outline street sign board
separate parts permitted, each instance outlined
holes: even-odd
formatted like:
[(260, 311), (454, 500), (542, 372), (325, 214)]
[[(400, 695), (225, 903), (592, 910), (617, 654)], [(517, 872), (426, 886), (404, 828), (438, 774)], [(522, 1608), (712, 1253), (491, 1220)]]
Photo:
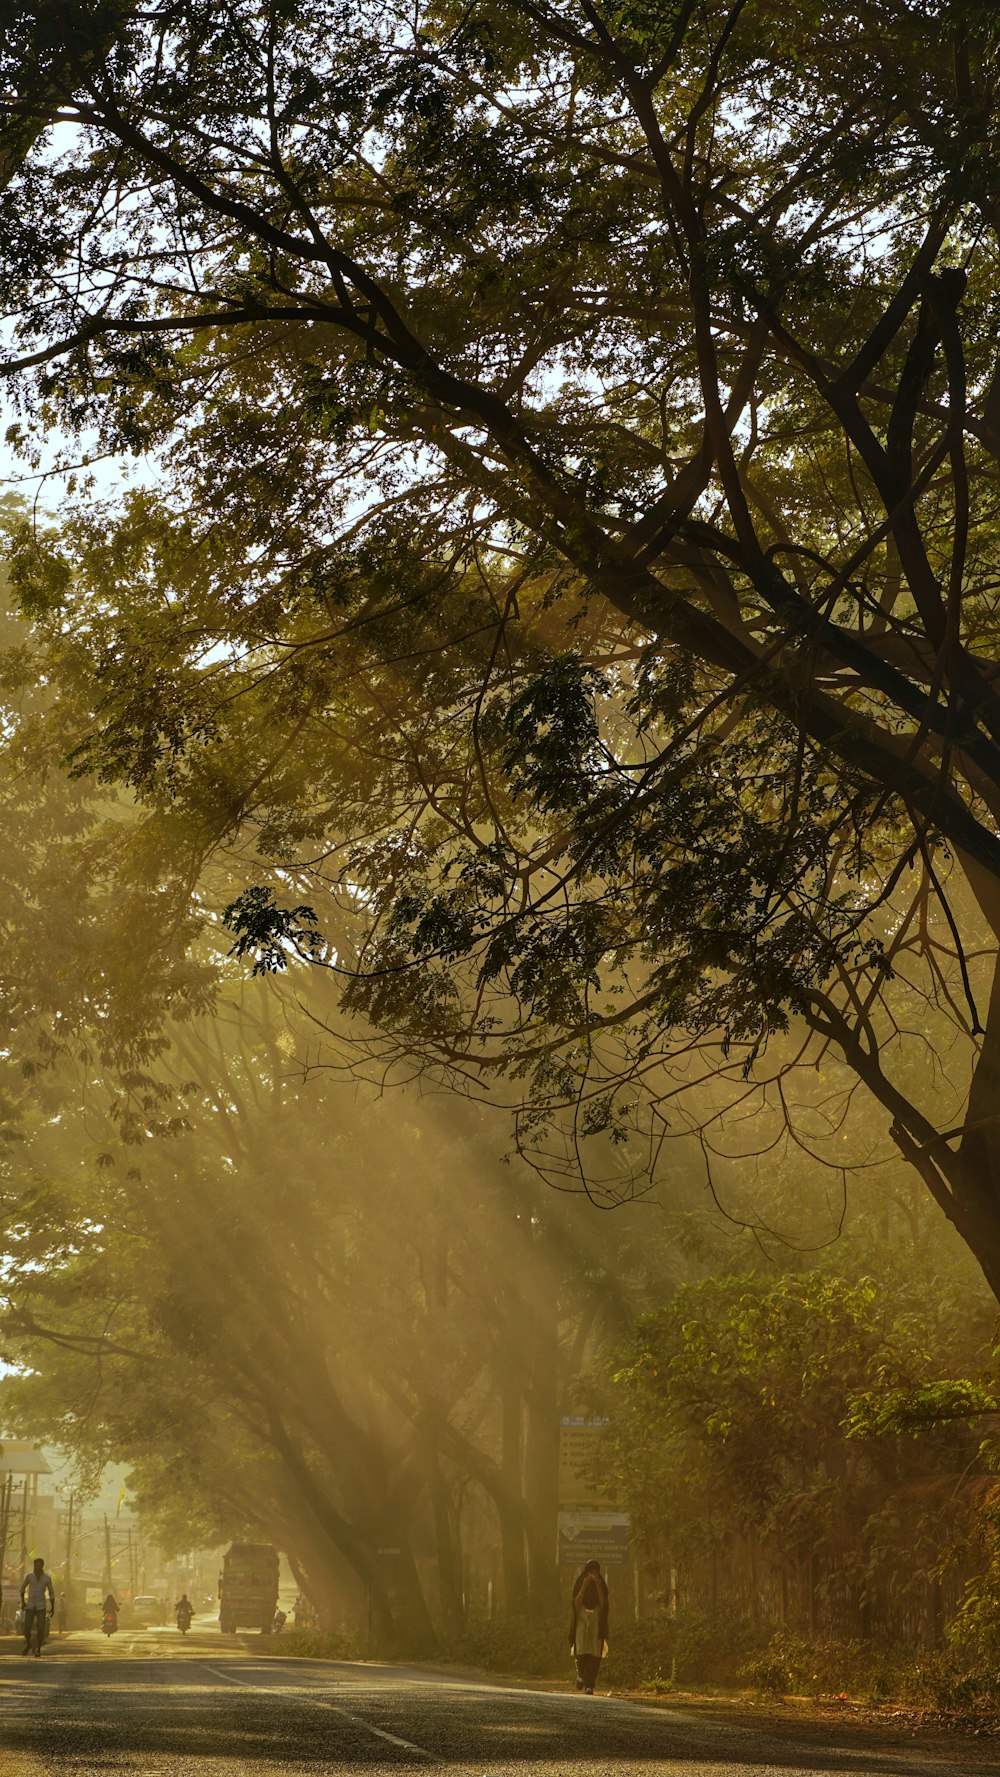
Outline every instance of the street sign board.
[(560, 1421), (559, 1436), (559, 1504), (563, 1507), (608, 1507), (612, 1502), (607, 1493), (588, 1473), (597, 1455), (601, 1434), (608, 1421), (600, 1418), (587, 1418), (581, 1415), (563, 1415)]
[(592, 1558), (598, 1559), (603, 1567), (627, 1567), (630, 1557), (630, 1520), (628, 1514), (603, 1511), (559, 1511), (557, 1521), (558, 1565), (581, 1567)]

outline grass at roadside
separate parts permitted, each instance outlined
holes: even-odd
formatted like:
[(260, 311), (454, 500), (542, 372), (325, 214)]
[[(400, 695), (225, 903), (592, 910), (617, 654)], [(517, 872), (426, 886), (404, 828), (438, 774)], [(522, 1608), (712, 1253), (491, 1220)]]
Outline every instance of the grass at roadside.
[(244, 1643), (258, 1651), (278, 1656), (323, 1659), (333, 1661), (356, 1661), (365, 1656), (357, 1640), (346, 1631), (293, 1630), (283, 1632), (278, 1636), (262, 1637), (258, 1636), (241, 1638)]

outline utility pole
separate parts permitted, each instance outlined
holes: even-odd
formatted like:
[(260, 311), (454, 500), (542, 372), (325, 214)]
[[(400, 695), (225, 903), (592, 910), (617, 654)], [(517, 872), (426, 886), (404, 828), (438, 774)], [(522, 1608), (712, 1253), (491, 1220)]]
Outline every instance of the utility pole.
[(6, 1555), (6, 1550), (9, 1533), (9, 1527), (13, 1482), (13, 1473), (8, 1473), (5, 1478), (0, 1496), (0, 1570)]
[(136, 1553), (134, 1549), (132, 1528), (128, 1527), (127, 1533), (128, 1537), (128, 1547), (129, 1569), (131, 1594), (134, 1601), (137, 1591), (137, 1585), (136, 1580), (137, 1572)]
[(20, 1563), (22, 1574), (26, 1566), (28, 1553), (27, 1530), (28, 1490), (28, 1475), (25, 1473), (23, 1485), (21, 1538)]
[(106, 1512), (104, 1518), (105, 1566), (104, 1582), (107, 1593), (113, 1591), (112, 1576), (112, 1564), (110, 1526)]
[(64, 1622), (69, 1621), (69, 1614), (75, 1611), (72, 1584), (72, 1565), (75, 1493), (71, 1487), (69, 1494), (67, 1516), (67, 1534), (63, 1589), (64, 1614), (59, 1621)]
[[(9, 1535), (13, 1480), (13, 1474), (8, 1472), (0, 1490), (0, 1587), (2, 1587), (2, 1576), (6, 1555)], [(0, 1589), (0, 1619), (3, 1615), (2, 1592)]]

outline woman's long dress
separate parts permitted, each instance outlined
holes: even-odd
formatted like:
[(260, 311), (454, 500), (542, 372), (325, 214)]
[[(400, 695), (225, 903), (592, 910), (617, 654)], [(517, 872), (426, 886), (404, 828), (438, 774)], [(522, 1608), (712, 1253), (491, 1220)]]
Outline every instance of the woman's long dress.
[(586, 1688), (592, 1690), (596, 1680), (604, 1650), (604, 1642), (600, 1623), (601, 1613), (599, 1608), (577, 1607), (574, 1649), (579, 1677)]

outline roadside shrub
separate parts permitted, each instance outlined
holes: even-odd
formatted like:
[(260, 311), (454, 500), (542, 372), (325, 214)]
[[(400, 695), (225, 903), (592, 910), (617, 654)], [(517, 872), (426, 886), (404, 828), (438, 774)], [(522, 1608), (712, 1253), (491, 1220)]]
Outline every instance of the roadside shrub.
[(1000, 1694), (1000, 1676), (995, 1669), (996, 1661), (970, 1661), (969, 1651), (951, 1647), (939, 1650), (915, 1649), (911, 1646), (874, 1647), (854, 1641), (815, 1641), (780, 1630), (769, 1643), (740, 1666), (736, 1680), (765, 1694), (793, 1694), (857, 1698), (871, 1703), (896, 1702), (954, 1710), (969, 1709)]
[(675, 1636), (674, 1671), (678, 1683), (694, 1682), (733, 1685), (738, 1668), (760, 1637), (760, 1632), (747, 1617), (724, 1610), (687, 1610), (671, 1620)]
[(647, 1686), (700, 1683), (730, 1685), (734, 1682), (737, 1668), (753, 1647), (758, 1635), (748, 1620), (730, 1611), (686, 1610), (673, 1617), (638, 1623), (624, 1623), (612, 1636), (609, 1676), (621, 1684)]
[(499, 1615), (493, 1618), (470, 1619), (462, 1635), (449, 1644), (445, 1651), (447, 1658), (457, 1663), (481, 1667), (486, 1670), (526, 1677), (554, 1677), (571, 1674), (573, 1669), (568, 1644), (568, 1615), (560, 1611), (558, 1617), (543, 1618)]
[[(753, 1645), (753, 1632), (748, 1623), (725, 1612), (690, 1612), (649, 1622), (611, 1621), (610, 1652), (601, 1677), (614, 1686), (669, 1687), (676, 1683), (733, 1684), (737, 1666)], [(470, 1622), (464, 1634), (449, 1645), (446, 1656), (456, 1662), (526, 1677), (572, 1677), (565, 1615), (545, 1620), (501, 1617)]]
[(856, 1690), (864, 1664), (858, 1643), (829, 1640), (813, 1640), (789, 1630), (783, 1629), (774, 1633), (766, 1645), (741, 1664), (736, 1673), (737, 1682), (767, 1694), (842, 1695)]
[(768, 1650), (744, 1663), (738, 1670), (736, 1675), (739, 1682), (757, 1690), (763, 1694), (777, 1695), (784, 1694), (793, 1688), (793, 1675), (781, 1654), (774, 1650)]
[(816, 1640), (782, 1629), (774, 1634), (767, 1645), (739, 1668), (736, 1680), (765, 1694), (794, 1694), (814, 1696), (861, 1697), (873, 1703), (903, 1697), (911, 1686), (914, 1653), (912, 1649), (866, 1647), (856, 1641)]
[[(356, 1660), (363, 1657), (361, 1647), (355, 1637), (345, 1630), (294, 1630), (275, 1637), (265, 1638), (262, 1651), (278, 1656), (298, 1657), (331, 1660)], [(258, 1638), (254, 1639), (254, 1647), (258, 1646)]]

